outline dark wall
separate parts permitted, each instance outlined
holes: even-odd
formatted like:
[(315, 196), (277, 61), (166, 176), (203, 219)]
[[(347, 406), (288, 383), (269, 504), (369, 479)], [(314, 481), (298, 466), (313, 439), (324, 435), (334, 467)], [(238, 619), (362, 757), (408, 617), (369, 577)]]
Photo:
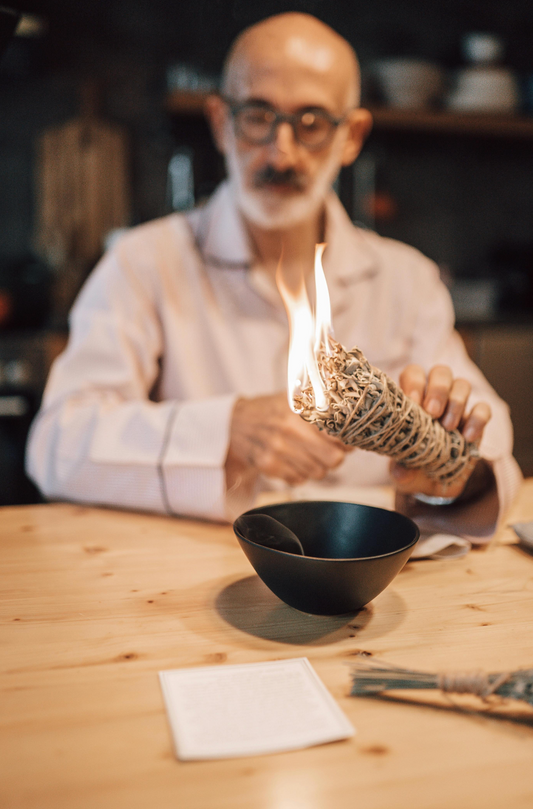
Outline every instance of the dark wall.
[[(40, 41), (15, 41), (5, 57), (0, 72), (0, 261), (19, 257), (31, 247), (34, 211), (34, 144), (37, 134), (49, 125), (66, 120), (79, 110), (79, 88), (88, 75), (98, 81), (102, 115), (125, 125), (130, 139), (130, 167), (133, 183), (132, 224), (149, 219), (166, 212), (166, 167), (175, 142), (176, 128), (164, 109), (166, 67), (173, 62), (190, 62), (207, 71), (218, 72), (232, 38), (246, 26), (270, 14), (287, 10), (309, 11), (329, 23), (356, 46), (364, 68), (375, 58), (388, 55), (414, 55), (436, 60), (450, 69), (461, 63), (460, 37), (471, 30), (488, 30), (500, 34), (506, 43), (506, 62), (524, 76), (533, 73), (533, 4), (528, 0), (509, 0), (504, 4), (491, 0), (372, 0), (305, 0), (289, 3), (278, 0), (180, 0), (85, 0), (10, 0), (16, 8), (43, 15), (48, 22), (48, 33)], [(375, 154), (380, 183), (398, 204), (396, 217), (377, 226), (384, 233), (413, 243), (455, 273), (485, 270), (497, 236), (522, 244), (531, 239), (533, 202), (530, 181), (532, 168), (531, 149), (507, 144), (496, 147), (443, 139), (413, 143), (412, 139), (373, 138), (367, 148)]]
[(136, 0), (89, 0), (74, 2), (67, 0), (11, 0), (10, 5), (29, 11), (45, 14), (50, 22), (48, 58), (60, 66), (68, 62), (75, 65), (95, 54), (120, 52), (142, 58), (163, 61), (177, 57), (196, 61), (209, 69), (219, 69), (228, 46), (235, 35), (246, 26), (274, 13), (296, 10), (312, 13), (334, 27), (355, 46), (363, 60), (377, 56), (405, 54), (436, 58), (448, 64), (459, 62), (459, 43), (462, 33), (474, 30), (487, 30), (499, 33), (509, 45), (508, 63), (520, 70), (533, 70), (533, 5), (527, 0), (439, 0), (363, 0), (301, 0), (294, 2), (279, 0)]

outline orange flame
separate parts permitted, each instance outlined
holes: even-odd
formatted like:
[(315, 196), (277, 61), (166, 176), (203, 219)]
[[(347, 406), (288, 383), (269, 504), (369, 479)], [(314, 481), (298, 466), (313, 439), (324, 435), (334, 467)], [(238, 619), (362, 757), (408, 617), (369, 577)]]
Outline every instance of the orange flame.
[(318, 366), (317, 355), (321, 346), (330, 353), (329, 336), (331, 332), (331, 315), (329, 294), (322, 264), (322, 257), (326, 243), (316, 245), (314, 270), (315, 274), (316, 306), (313, 315), (303, 276), (299, 278), (294, 289), (291, 289), (283, 276), (282, 269), (283, 254), (278, 265), (276, 277), (276, 282), (288, 314), (290, 329), (290, 339), (288, 363), (288, 398), (291, 409), (295, 412), (299, 412), (294, 402), (294, 397), (310, 383), (313, 391), (316, 410), (328, 410), (325, 385)]

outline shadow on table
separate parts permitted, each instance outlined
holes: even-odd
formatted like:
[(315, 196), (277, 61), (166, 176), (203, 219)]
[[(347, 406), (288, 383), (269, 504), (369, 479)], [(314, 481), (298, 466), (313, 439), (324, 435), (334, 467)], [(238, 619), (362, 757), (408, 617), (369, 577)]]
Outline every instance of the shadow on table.
[(510, 722), (510, 726), (521, 726), (530, 730), (533, 729), (533, 712), (527, 704), (512, 700), (495, 700), (484, 705), (482, 701), (470, 696), (459, 697), (458, 695), (436, 696), (436, 702), (429, 698), (411, 698), (387, 693), (355, 698), (374, 699), (382, 702), (421, 708), (444, 713), (456, 713), (465, 717), (482, 723), (493, 721), (505, 724)]
[[(220, 591), (215, 600), (215, 605), (219, 614), (225, 621), (241, 631), (266, 640), (299, 645), (326, 645), (355, 637), (373, 622), (374, 614), (373, 606), (369, 605), (354, 613), (337, 616), (310, 615), (299, 611), (287, 605), (271, 592), (258, 576), (253, 575), (239, 580), (230, 584)], [(395, 625), (401, 623), (404, 611), (401, 599), (396, 594), (389, 592), (388, 597), (397, 600), (396, 609), (387, 610)], [(389, 631), (392, 627), (390, 621), (385, 631)], [(376, 634), (386, 634), (380, 631)]]
[(512, 547), (516, 549), (521, 554), (527, 556), (525, 557), (533, 558), (533, 546), (526, 544), (522, 542), (519, 542), (512, 545)]

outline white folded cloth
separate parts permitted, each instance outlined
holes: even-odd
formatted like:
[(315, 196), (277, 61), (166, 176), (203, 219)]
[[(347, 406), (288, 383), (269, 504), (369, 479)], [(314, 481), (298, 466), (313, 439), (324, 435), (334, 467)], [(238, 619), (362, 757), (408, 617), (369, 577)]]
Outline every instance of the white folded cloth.
[(468, 553), (471, 548), (471, 543), (465, 538), (450, 534), (442, 533), (428, 535), (423, 533), (415, 546), (411, 554), (410, 559), (415, 559), (430, 558), (428, 559), (458, 558), (463, 556)]
[(533, 550), (533, 521), (528, 522), (511, 524), (511, 526), (521, 541), (521, 543), (531, 550)]

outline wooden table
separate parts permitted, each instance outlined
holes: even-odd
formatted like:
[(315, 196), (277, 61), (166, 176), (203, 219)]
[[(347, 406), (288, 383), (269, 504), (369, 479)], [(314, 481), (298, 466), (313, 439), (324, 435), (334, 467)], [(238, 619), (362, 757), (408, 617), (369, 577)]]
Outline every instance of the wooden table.
[[(348, 806), (369, 809), (476, 809), (533, 807), (533, 710), (516, 703), (498, 706), (492, 712), (460, 710), (434, 692), (404, 692), (388, 700), (350, 698), (348, 660), (359, 650), (366, 650), (393, 663), (428, 670), (484, 669), (490, 671), (533, 666), (533, 556), (515, 546), (514, 532), (504, 528), (490, 547), (458, 560), (411, 562), (374, 602), (354, 617), (311, 617), (285, 606), (259, 582), (227, 526), (59, 504), (1, 509), (0, 513), (1, 601), (0, 808), (5, 809), (168, 809), (329, 809)], [(358, 730), (354, 739), (291, 753), (223, 761), (182, 763), (174, 755), (157, 674), (160, 669), (257, 661), (306, 656)], [(533, 482), (528, 480), (509, 520), (533, 520)]]

